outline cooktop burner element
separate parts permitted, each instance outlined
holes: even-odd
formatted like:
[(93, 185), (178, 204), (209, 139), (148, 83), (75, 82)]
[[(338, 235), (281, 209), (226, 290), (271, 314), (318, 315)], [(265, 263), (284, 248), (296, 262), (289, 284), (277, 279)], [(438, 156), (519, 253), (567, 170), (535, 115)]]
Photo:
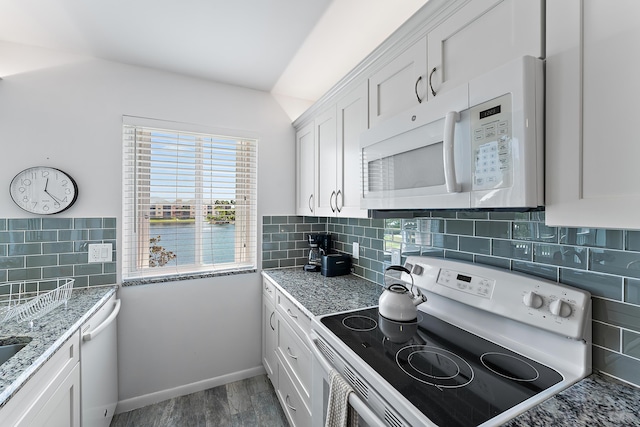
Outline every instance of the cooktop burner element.
[(507, 354), (490, 352), (482, 355), (480, 359), (483, 365), (488, 369), (496, 374), (515, 381), (535, 381), (540, 375), (536, 368), (521, 358)]
[(396, 362), (405, 373), (415, 379), (426, 384), (434, 386), (440, 389), (445, 388), (452, 388), (463, 387), (469, 384), (473, 379), (474, 373), (472, 368), (466, 361), (450, 351), (435, 347), (423, 345), (411, 345), (402, 348), (396, 354)]
[(354, 315), (346, 317), (342, 320), (342, 324), (347, 328), (354, 331), (369, 331), (375, 329), (379, 324), (372, 318), (360, 315)]

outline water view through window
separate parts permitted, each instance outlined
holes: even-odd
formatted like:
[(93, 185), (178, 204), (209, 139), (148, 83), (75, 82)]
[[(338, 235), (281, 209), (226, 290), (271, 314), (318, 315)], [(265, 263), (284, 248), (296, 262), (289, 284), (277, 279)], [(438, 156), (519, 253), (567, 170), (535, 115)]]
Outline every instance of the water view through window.
[[(167, 262), (166, 266), (197, 264), (196, 255), (196, 225), (192, 222), (175, 223), (151, 222), (149, 233), (151, 237), (162, 237), (158, 243), (167, 251), (173, 252), (177, 257)], [(216, 224), (204, 223), (201, 229), (202, 239), (201, 264), (217, 264), (234, 262), (235, 254), (235, 224)]]

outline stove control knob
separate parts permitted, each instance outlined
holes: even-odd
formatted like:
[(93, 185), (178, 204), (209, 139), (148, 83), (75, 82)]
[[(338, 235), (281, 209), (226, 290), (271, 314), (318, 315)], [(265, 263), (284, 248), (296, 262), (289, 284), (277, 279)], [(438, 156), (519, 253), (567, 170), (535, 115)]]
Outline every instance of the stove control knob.
[(543, 305), (543, 301), (542, 297), (534, 292), (530, 291), (526, 293), (525, 294), (523, 298), (523, 303), (528, 307), (535, 308), (535, 309), (539, 308)]
[(572, 312), (571, 306), (567, 303), (558, 299), (551, 302), (549, 307), (552, 314), (559, 316), (564, 318), (569, 317)]

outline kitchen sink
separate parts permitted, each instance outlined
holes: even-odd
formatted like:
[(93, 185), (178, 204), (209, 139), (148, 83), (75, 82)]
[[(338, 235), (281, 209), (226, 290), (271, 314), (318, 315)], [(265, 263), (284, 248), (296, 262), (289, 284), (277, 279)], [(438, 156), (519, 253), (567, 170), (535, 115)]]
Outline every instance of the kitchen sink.
[(7, 338), (0, 338), (0, 365), (8, 360), (27, 345), (33, 338), (27, 337), (9, 337)]

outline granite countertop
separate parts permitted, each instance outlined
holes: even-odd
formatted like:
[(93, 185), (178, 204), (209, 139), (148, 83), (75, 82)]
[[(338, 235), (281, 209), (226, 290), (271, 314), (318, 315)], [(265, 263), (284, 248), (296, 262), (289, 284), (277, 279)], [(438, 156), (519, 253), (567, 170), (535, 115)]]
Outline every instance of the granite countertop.
[(15, 318), (0, 324), (0, 339), (9, 341), (13, 337), (31, 337), (31, 341), (15, 355), (0, 366), (0, 409), (4, 405), (81, 326), (93, 314), (116, 292), (117, 286), (109, 287), (84, 288), (74, 289), (67, 304), (67, 308), (60, 306), (44, 316), (34, 321), (34, 331), (30, 330), (29, 322), (18, 323)]
[[(640, 400), (640, 389), (599, 373), (593, 373), (588, 377), (508, 422), (504, 425), (510, 427), (550, 426), (640, 426), (640, 415), (637, 410)], [(351, 310), (377, 305), (383, 287), (354, 275), (332, 277), (324, 277), (320, 273), (306, 272), (299, 268), (286, 268), (284, 269), (264, 270), (263, 274), (271, 278), (310, 317)]]
[(331, 277), (325, 277), (319, 272), (308, 272), (299, 267), (263, 271), (264, 274), (273, 279), (286, 294), (310, 317), (352, 310), (378, 305), (378, 300), (382, 291), (382, 287), (370, 281), (354, 275), (347, 275)]

